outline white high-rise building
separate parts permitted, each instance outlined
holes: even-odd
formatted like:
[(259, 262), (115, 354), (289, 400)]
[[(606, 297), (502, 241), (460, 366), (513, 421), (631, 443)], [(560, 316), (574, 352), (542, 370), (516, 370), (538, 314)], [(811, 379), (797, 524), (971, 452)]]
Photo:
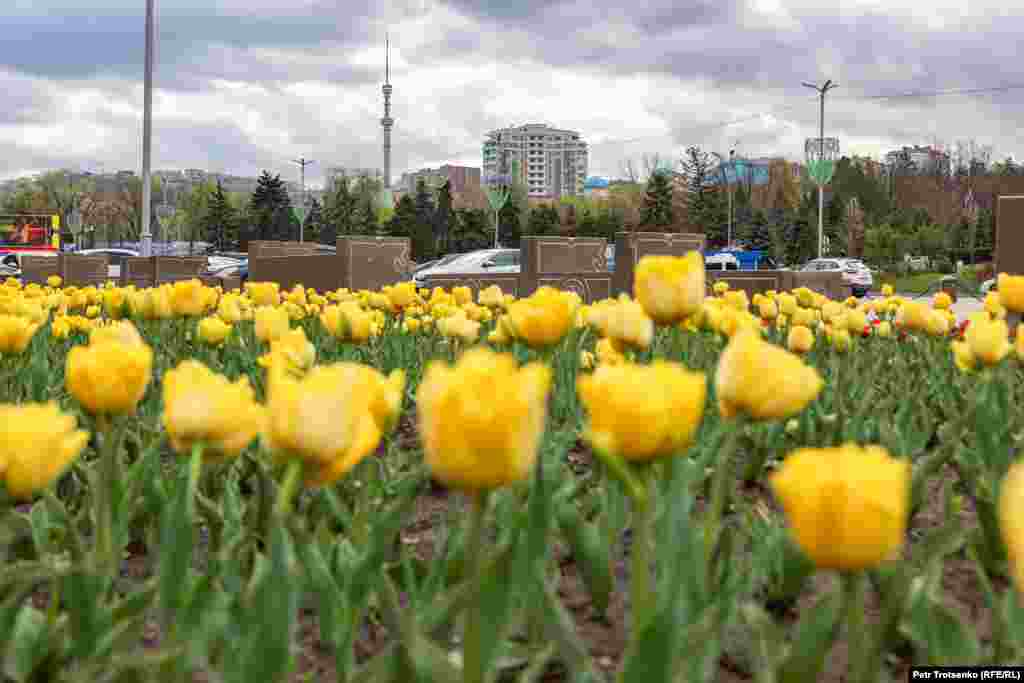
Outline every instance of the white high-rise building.
[(483, 146), (483, 174), (486, 180), (487, 176), (512, 173), (512, 161), (518, 161), (521, 182), (528, 188), (528, 196), (538, 198), (556, 198), (564, 196), (579, 196), (583, 194), (588, 168), (588, 154), (586, 142), (580, 139), (580, 134), (576, 131), (557, 129), (544, 124), (528, 124), (520, 126), (501, 129), (489, 132)]

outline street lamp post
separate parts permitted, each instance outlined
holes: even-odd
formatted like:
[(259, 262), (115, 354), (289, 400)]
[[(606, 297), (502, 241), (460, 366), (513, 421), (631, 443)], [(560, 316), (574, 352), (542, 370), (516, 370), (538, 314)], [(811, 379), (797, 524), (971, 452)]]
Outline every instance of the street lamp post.
[[(818, 161), (822, 168), (825, 168), (824, 108), (825, 94), (839, 85), (827, 79), (823, 86), (803, 82), (802, 85), (818, 92), (820, 96), (819, 143), (819, 152)], [(823, 186), (830, 178), (822, 180), (819, 174), (818, 183), (818, 258), (823, 257)]]
[(140, 251), (142, 256), (152, 256), (151, 205), (151, 149), (152, 127), (152, 97), (154, 30), (154, 0), (146, 0), (145, 51), (144, 104), (142, 171), (142, 193)]
[(300, 166), (300, 183), (301, 199), (302, 203), (300, 219), (300, 228), (299, 243), (304, 242), (304, 225), (308, 209), (308, 198), (306, 194), (305, 183), (305, 167), (315, 162), (301, 157), (299, 160), (292, 160), (292, 163)]
[[(731, 182), (730, 182), (727, 174), (725, 174), (725, 178), (728, 189), (728, 205), (727, 228), (727, 247), (732, 246), (733, 210), (733, 196), (734, 190)], [(734, 159), (735, 151), (734, 149), (729, 152), (729, 163), (728, 167), (731, 168), (735, 176), (735, 163)], [(725, 167), (724, 157), (717, 153), (712, 153), (718, 158), (723, 168)]]

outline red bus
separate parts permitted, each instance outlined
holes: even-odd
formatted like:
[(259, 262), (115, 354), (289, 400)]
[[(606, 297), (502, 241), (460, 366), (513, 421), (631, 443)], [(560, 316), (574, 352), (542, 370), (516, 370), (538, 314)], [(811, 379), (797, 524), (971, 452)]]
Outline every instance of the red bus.
[(17, 213), (15, 214), (0, 214), (0, 263), (12, 266), (20, 266), (20, 254), (56, 254), (60, 249), (60, 217), (55, 214), (29, 213)]

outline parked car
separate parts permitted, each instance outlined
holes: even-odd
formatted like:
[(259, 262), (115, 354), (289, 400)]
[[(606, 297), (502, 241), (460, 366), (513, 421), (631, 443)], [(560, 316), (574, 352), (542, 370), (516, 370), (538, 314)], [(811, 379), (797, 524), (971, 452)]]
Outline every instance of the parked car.
[(487, 249), (461, 254), (446, 263), (435, 264), (414, 273), (413, 278), (418, 287), (423, 286), (426, 278), (435, 275), (463, 274), (468, 273), (518, 273), (520, 266), (520, 249)]
[(139, 256), (139, 252), (131, 249), (117, 248), (99, 248), (95, 249), (88, 249), (75, 252), (80, 255), (107, 255), (109, 259), (108, 264), (108, 277), (111, 279), (119, 279), (121, 274), (121, 267), (126, 257), (135, 257)]
[(238, 277), (242, 283), (246, 283), (248, 276), (248, 259), (241, 259), (229, 264), (214, 268), (211, 264), (209, 272), (212, 276), (217, 278)]
[(806, 272), (841, 272), (844, 283), (850, 286), (854, 296), (862, 297), (873, 287), (873, 277), (870, 270), (861, 260), (846, 258), (823, 258), (812, 260), (800, 270)]
[(997, 281), (994, 277), (983, 282), (980, 287), (981, 292), (982, 296), (986, 296), (989, 292), (993, 292), (997, 291)]
[(718, 252), (705, 257), (705, 269), (711, 271), (736, 270), (740, 270), (740, 260), (733, 254), (725, 252)]

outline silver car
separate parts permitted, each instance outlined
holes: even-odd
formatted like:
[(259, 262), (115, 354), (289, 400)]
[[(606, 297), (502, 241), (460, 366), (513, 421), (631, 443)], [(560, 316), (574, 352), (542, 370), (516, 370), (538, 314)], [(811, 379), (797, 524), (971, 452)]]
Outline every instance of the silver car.
[(873, 277), (869, 268), (861, 260), (839, 257), (834, 258), (825, 258), (812, 260), (801, 269), (804, 272), (841, 272), (844, 284), (850, 286), (854, 296), (861, 297), (866, 295), (873, 285)]
[(435, 275), (450, 275), (496, 273), (519, 273), (520, 267), (520, 249), (489, 249), (471, 252), (459, 255), (449, 260), (445, 257), (435, 264), (414, 273), (413, 279), (418, 286), (422, 286), (426, 278)]

